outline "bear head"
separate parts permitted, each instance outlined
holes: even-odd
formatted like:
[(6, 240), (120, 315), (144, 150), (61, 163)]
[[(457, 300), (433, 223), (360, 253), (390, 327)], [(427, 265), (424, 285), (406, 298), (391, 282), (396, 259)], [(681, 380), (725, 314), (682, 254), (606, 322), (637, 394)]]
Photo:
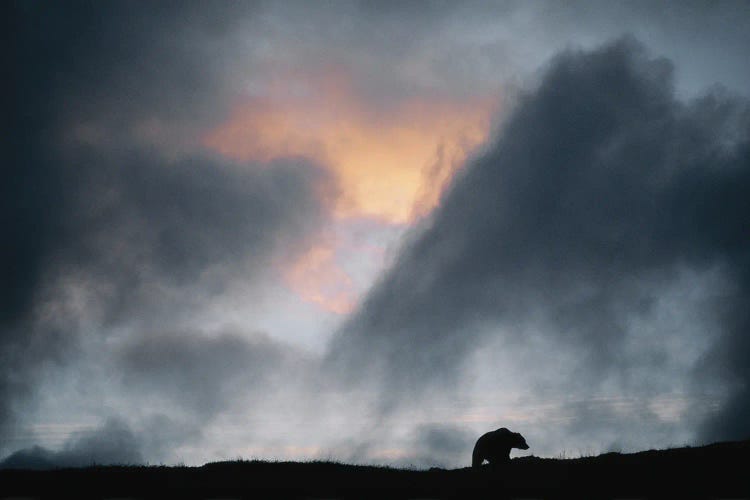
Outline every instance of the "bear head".
[(529, 449), (529, 447), (524, 437), (519, 433), (512, 433), (513, 439), (513, 447), (518, 449), (525, 450)]

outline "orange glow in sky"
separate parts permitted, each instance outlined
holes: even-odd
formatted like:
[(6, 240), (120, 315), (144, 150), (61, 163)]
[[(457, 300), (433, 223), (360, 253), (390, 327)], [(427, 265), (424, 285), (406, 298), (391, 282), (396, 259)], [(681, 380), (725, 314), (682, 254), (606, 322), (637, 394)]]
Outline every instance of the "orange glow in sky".
[[(362, 217), (374, 219), (385, 224), (405, 225), (430, 212), (437, 204), (444, 186), (472, 149), (481, 143), (489, 132), (490, 120), (498, 101), (497, 96), (460, 99), (436, 96), (389, 99), (367, 99), (355, 89), (349, 76), (333, 68), (325, 73), (286, 76), (256, 90), (231, 113), (228, 120), (204, 136), (204, 145), (230, 158), (245, 161), (266, 161), (283, 156), (302, 156), (312, 159), (332, 172), (338, 181), (339, 192), (330, 209), (339, 220)], [(280, 264), (280, 271), (287, 286), (301, 297), (330, 312), (345, 314), (354, 309), (357, 297), (350, 278), (337, 261), (336, 252), (341, 250), (333, 238), (321, 238), (294, 262)]]
[(282, 267), (282, 273), (284, 281), (289, 288), (306, 301), (314, 303), (324, 310), (338, 314), (346, 314), (354, 309), (356, 296), (351, 278), (346, 273), (335, 261), (335, 250), (332, 242), (326, 241), (315, 245), (295, 261)]
[(434, 208), (446, 181), (465, 158), (468, 152), (486, 137), (497, 99), (487, 97), (459, 100), (436, 97), (415, 97), (385, 104), (368, 101), (354, 91), (349, 78), (334, 70), (320, 76), (290, 77), (265, 88), (260, 95), (251, 96), (232, 113), (226, 122), (204, 136), (204, 144), (226, 156), (236, 159), (265, 161), (279, 156), (306, 156), (331, 169), (339, 180), (341, 193), (332, 209), (337, 217), (371, 217), (390, 224), (407, 224)]

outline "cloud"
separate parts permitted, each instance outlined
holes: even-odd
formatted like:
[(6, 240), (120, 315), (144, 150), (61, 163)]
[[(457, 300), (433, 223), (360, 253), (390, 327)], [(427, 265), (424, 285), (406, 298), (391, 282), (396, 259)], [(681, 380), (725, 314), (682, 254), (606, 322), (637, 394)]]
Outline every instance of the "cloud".
[(47, 469), (73, 467), (85, 467), (95, 465), (141, 465), (157, 457), (166, 457), (175, 458), (174, 450), (182, 445), (197, 441), (201, 436), (201, 427), (194, 422), (181, 418), (171, 418), (163, 414), (153, 413), (147, 417), (131, 420), (118, 416), (103, 417), (101, 424), (84, 431), (73, 432), (57, 449), (37, 445), (15, 451), (0, 461), (0, 469)]
[(263, 399), (268, 399), (283, 386), (288, 392), (304, 379), (303, 373), (310, 373), (310, 359), (290, 346), (280, 344), (261, 334), (251, 335), (227, 332), (212, 336), (191, 332), (150, 334), (128, 339), (116, 355), (116, 362), (126, 387), (141, 399), (153, 396), (155, 405), (159, 405), (165, 399), (178, 405), (187, 414), (204, 423), (219, 412), (249, 399), (257, 408)]
[[(244, 439), (265, 439), (264, 429), (255, 427), (267, 419), (266, 411), (272, 414), (291, 405), (300, 411), (309, 412), (321, 404), (310, 377), (316, 373), (317, 364), (308, 354), (258, 333), (250, 334), (234, 331), (157, 331), (134, 333), (120, 339), (110, 339), (112, 349), (95, 351), (102, 357), (95, 376), (106, 379), (102, 385), (99, 381), (87, 381), (82, 384), (83, 390), (95, 394), (93, 400), (81, 394), (59, 393), (56, 398), (78, 397), (77, 403), (85, 407), (93, 403), (98, 410), (88, 409), (88, 416), (99, 416), (105, 420), (100, 427), (82, 432), (76, 432), (60, 446), (32, 446), (15, 450), (0, 462), (0, 468), (37, 468), (78, 467), (96, 464), (134, 464), (146, 461), (182, 461), (207, 439), (206, 431), (221, 416), (237, 417), (242, 423), (240, 431)], [(44, 430), (30, 431), (36, 441), (44, 441)], [(283, 427), (284, 419), (277, 417), (270, 422), (279, 421)], [(96, 397), (98, 390), (106, 392)]]
[(370, 218), (390, 224), (407, 224), (432, 209), (445, 182), (472, 149), (486, 137), (489, 119), (499, 100), (497, 88), (479, 97), (457, 99), (449, 95), (425, 96), (394, 96), (388, 106), (371, 101), (352, 83), (352, 76), (343, 68), (314, 68), (283, 75), (233, 110), (229, 120), (210, 132), (203, 141), (207, 146), (230, 158), (245, 160), (261, 160), (293, 154), (315, 159), (329, 168), (341, 184), (341, 195), (331, 209), (340, 218)]
[(222, 285), (239, 272), (259, 273), (274, 255), (293, 254), (293, 243), (302, 242), (324, 219), (322, 204), (329, 180), (319, 167), (303, 160), (278, 160), (269, 164), (233, 163), (206, 156), (195, 156), (174, 162), (152, 159), (139, 151), (121, 158), (112, 155), (83, 157), (78, 164), (78, 172), (71, 174), (74, 184), (65, 191), (82, 203), (74, 205), (66, 226), (69, 230), (71, 261), (84, 254), (87, 258), (82, 268), (102, 275), (122, 293), (106, 301), (111, 307), (128, 311), (127, 305), (135, 299), (139, 309), (162, 299), (150, 289), (178, 287), (184, 291), (200, 288), (218, 293)]
[[(38, 246), (39, 262), (28, 262), (28, 269), (14, 268), (20, 275), (40, 274), (33, 302), (2, 330), (3, 354), (2, 384), (4, 422), (11, 422), (14, 399), (30, 392), (38, 365), (52, 361), (63, 362), (77, 350), (83, 331), (115, 325), (142, 328), (161, 322), (166, 310), (176, 329), (181, 321), (190, 321), (191, 311), (240, 279), (260, 284), (273, 260), (302, 249), (309, 235), (324, 220), (322, 196), (328, 178), (315, 166), (301, 161), (278, 161), (270, 165), (232, 164), (198, 156), (171, 163), (139, 151), (122, 157), (82, 154), (74, 165), (60, 165), (66, 171), (65, 203), (44, 216), (45, 222), (54, 218), (56, 238)], [(6, 228), (13, 233), (21, 233), (34, 225), (18, 219)], [(48, 200), (31, 197), (26, 203), (46, 204)], [(23, 243), (9, 237), (10, 246)]]
[[(373, 10), (366, 5), (168, 4), (143, 9), (128, 2), (64, 4), (12, 3), (4, 8), (10, 26), (11, 119), (0, 187), (0, 303), (0, 436), (17, 437), (26, 422), (46, 418), (36, 405), (56, 406), (74, 420), (102, 414), (102, 400), (137, 412), (131, 398), (147, 397), (194, 435), (229, 406), (243, 376), (273, 384), (278, 377), (263, 355), (285, 368), (298, 354), (250, 334), (253, 324), (227, 330), (227, 319), (252, 323), (256, 315), (269, 318), (263, 330), (299, 341), (303, 314), (277, 320), (266, 301), (290, 302), (267, 277), (288, 262), (326, 262), (326, 254), (303, 253), (331, 209), (355, 195), (337, 192), (326, 172), (334, 168), (299, 158), (277, 159), (285, 138), (248, 138), (277, 152), (254, 160), (218, 158), (200, 141), (230, 123), (262, 133), (280, 111), (296, 128), (324, 108), (326, 139), (339, 147), (338, 165), (364, 165), (370, 174), (383, 167), (355, 159), (357, 151), (398, 160), (399, 123), (451, 135), (486, 112), (483, 98), (509, 82), (516, 86), (562, 45), (581, 42), (589, 46), (630, 27), (677, 62), (676, 92), (720, 80), (745, 93), (745, 8), (726, 3), (696, 15), (692, 4), (656, 13), (650, 5), (621, 8), (607, 4), (549, 4), (381, 6)], [(529, 382), (536, 394), (552, 395), (564, 380), (574, 389), (580, 376), (611, 390), (613, 373), (622, 386), (664, 391), (694, 368), (695, 401), (719, 379), (727, 397), (744, 391), (747, 346), (733, 333), (745, 328), (746, 277), (738, 219), (746, 210), (738, 195), (746, 186), (741, 167), (747, 119), (744, 102), (718, 90), (694, 102), (674, 98), (670, 65), (623, 47), (593, 54), (567, 53), (549, 72), (548, 84), (522, 98), (502, 137), (457, 180), (442, 209), (414, 232), (392, 275), (385, 277), (336, 341), (330, 355), (349, 380), (359, 377), (382, 383), (385, 404), (441, 396), (474, 384), (466, 369), (508, 389), (521, 380), (512, 363), (536, 366)], [(408, 221), (435, 205), (442, 181), (423, 187), (416, 213), (389, 203), (387, 194), (373, 197), (376, 205)], [(330, 109), (362, 104), (369, 112), (356, 116), (353, 143), (343, 147)], [(305, 95), (321, 90), (309, 76), (325, 74), (339, 68), (350, 93), (337, 91), (306, 103)], [(352, 413), (370, 414), (357, 396), (324, 417), (352, 430)], [(450, 146), (433, 158), (436, 173), (454, 172)], [(360, 291), (370, 279), (353, 259), (344, 269)], [(411, 143), (430, 153), (441, 142), (427, 133)], [(725, 409), (741, 427), (745, 397)], [(593, 167), (608, 160), (617, 176), (597, 176)], [(276, 107), (265, 114), (251, 108), (265, 97)], [(164, 367), (146, 353), (149, 348), (164, 349)], [(473, 365), (478, 350), (498, 369)], [(721, 423), (705, 435), (741, 432)], [(411, 195), (429, 171), (419, 171), (419, 182), (402, 182)], [(71, 391), (70, 401), (56, 403), (56, 389)], [(385, 192), (393, 191), (392, 178), (375, 178)], [(444, 125), (431, 122), (435, 109), (447, 117)], [(111, 380), (120, 377), (133, 387), (129, 393)], [(196, 393), (185, 392), (185, 379), (195, 380)], [(329, 161), (295, 145), (294, 152)], [(378, 136), (393, 147), (371, 146)], [(294, 400), (296, 388), (279, 395)], [(455, 134), (442, 143), (460, 145)], [(136, 416), (130, 428), (141, 432)]]
[(362, 464), (380, 464), (389, 466), (426, 468), (435, 467), (464, 467), (470, 459), (472, 449), (477, 436), (464, 426), (444, 423), (420, 423), (412, 422), (408, 425), (398, 425), (394, 422), (390, 422), (386, 425), (379, 424), (373, 425), (371, 420), (365, 420), (368, 424), (355, 436), (331, 440), (337, 444), (327, 447), (318, 457), (334, 457), (347, 463)]
[(221, 119), (235, 87), (227, 79), (225, 63), (233, 55), (218, 46), (235, 18), (222, 8), (205, 13), (196, 7), (140, 9), (117, 3), (102, 7), (80, 2), (63, 8), (15, 3), (8, 12), (16, 27), (12, 52), (17, 69), (12, 131), (0, 188), (0, 212), (4, 243), (0, 249), (0, 300), (5, 305), (0, 312), (0, 436), (18, 431), (18, 415), (28, 411), (41, 379), (103, 346), (98, 341), (118, 332), (160, 330), (166, 321), (177, 331), (194, 319), (195, 310), (239, 281), (248, 287), (262, 283), (274, 259), (292, 258), (326, 218), (324, 206), (336, 190), (322, 167), (300, 158), (255, 162), (234, 162), (216, 157), (191, 142), (198, 133)]
[(474, 442), (477, 438), (465, 428), (453, 425), (423, 424), (415, 428), (410, 458), (406, 457), (403, 461), (419, 467), (439, 466), (444, 467), (465, 465), (468, 457), (470, 457)]
[[(712, 421), (738, 439), (748, 433), (747, 402), (743, 392), (749, 380), (747, 339), (750, 262), (748, 256), (750, 208), (745, 194), (750, 186), (750, 107), (746, 101), (717, 89), (689, 102), (676, 99), (670, 61), (652, 58), (633, 39), (624, 39), (591, 51), (567, 50), (552, 60), (535, 89), (522, 96), (498, 138), (456, 177), (437, 210), (413, 234), (390, 270), (384, 275), (332, 341), (328, 359), (334, 374), (381, 388), (381, 408), (418, 403), (436, 394), (448, 395), (460, 389), (475, 352), (497, 342), (524, 362), (514, 376), (540, 395), (557, 390), (594, 394), (614, 384), (626, 393), (649, 395), (666, 387), (633, 382), (647, 372), (662, 382), (666, 370), (678, 365), (683, 369), (665, 376), (675, 384), (686, 368), (702, 391), (730, 388), (729, 405)], [(652, 321), (668, 307), (672, 317), (685, 317), (693, 306), (699, 307), (708, 326), (706, 331), (653, 332), (654, 337), (643, 339), (633, 325)], [(697, 277), (689, 284), (705, 293), (693, 304), (659, 304), (661, 295), (690, 273)], [(701, 359), (715, 349), (710, 367), (723, 373), (717, 379), (699, 370), (699, 360), (686, 356), (691, 345), (709, 344)], [(544, 366), (558, 366), (562, 359), (562, 373)]]
[(127, 465), (143, 463), (141, 437), (137, 436), (125, 422), (116, 418), (110, 418), (100, 427), (73, 437), (66, 442), (60, 450), (52, 450), (39, 446), (19, 450), (11, 454), (0, 462), (0, 468), (13, 469), (47, 469), (73, 467), (84, 467), (94, 465), (107, 465), (118, 464)]

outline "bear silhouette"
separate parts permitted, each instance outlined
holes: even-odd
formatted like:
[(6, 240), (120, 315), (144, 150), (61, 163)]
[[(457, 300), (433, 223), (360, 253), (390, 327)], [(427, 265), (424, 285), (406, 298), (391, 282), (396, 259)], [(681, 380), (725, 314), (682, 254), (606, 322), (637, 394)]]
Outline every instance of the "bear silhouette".
[(529, 448), (523, 436), (519, 433), (513, 432), (506, 428), (499, 429), (486, 433), (479, 438), (475, 445), (472, 456), (472, 467), (479, 467), (486, 460), (492, 465), (502, 464), (510, 461), (510, 450), (514, 448), (525, 450)]

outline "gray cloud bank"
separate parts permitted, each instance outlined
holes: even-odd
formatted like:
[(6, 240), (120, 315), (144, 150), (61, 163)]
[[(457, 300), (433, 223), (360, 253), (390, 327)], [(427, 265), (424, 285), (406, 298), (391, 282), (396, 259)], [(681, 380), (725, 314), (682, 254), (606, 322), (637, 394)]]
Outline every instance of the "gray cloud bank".
[[(0, 250), (0, 450), (9, 450), (44, 386), (72, 367), (111, 362), (134, 386), (150, 376), (147, 393), (158, 386), (167, 398), (176, 391), (201, 403), (202, 419), (210, 418), (220, 405), (210, 399), (224, 396), (216, 387), (237, 371), (247, 374), (245, 364), (273, 363), (280, 348), (270, 340), (212, 332), (197, 332), (190, 324), (195, 311), (239, 281), (246, 287), (263, 283), (276, 259), (287, 258), (304, 249), (306, 240), (325, 221), (324, 197), (334, 194), (332, 181), (323, 169), (303, 159), (279, 159), (265, 164), (229, 162), (196, 147), (179, 149), (181, 144), (195, 140), (195, 134), (219, 120), (233, 96), (221, 67), (230, 55), (216, 46), (235, 17), (219, 9), (205, 16), (192, 6), (141, 9), (118, 3), (97, 7), (86, 2), (68, 5), (12, 3), (3, 7), (14, 26), (11, 54), (14, 64), (14, 126), (4, 160), (0, 200), (3, 241)], [(84, 452), (107, 439), (71, 442), (60, 452), (31, 453), (62, 464), (81, 463)], [(121, 357), (111, 360), (106, 342), (121, 343), (122, 335), (131, 339)], [(119, 447), (118, 461), (140, 460), (140, 447)], [(148, 141), (138, 133), (144, 121), (161, 125)], [(163, 365), (152, 363), (146, 349), (160, 349)], [(110, 452), (97, 448), (92, 454), (97, 462)], [(105, 424), (105, 435), (125, 436)], [(183, 371), (184, 379), (175, 386), (176, 371)], [(138, 334), (156, 332), (144, 341)], [(86, 391), (101, 381), (91, 380)]]
[[(658, 17), (649, 1), (626, 15), (603, 4), (509, 4), (492, 8), (434, 3), (419, 9), (357, 5), (166, 3), (146, 8), (130, 3), (15, 3), (3, 5), (10, 26), (14, 128), (7, 138), (0, 189), (0, 453), (18, 449), (13, 440), (58, 378), (83, 377), (67, 408), (102, 418), (102, 426), (64, 442), (59, 450), (24, 448), (4, 462), (70, 465), (147, 461), (199, 436), (209, 422), (242, 400), (255, 412), (276, 388), (278, 415), (296, 413), (322, 419), (330, 416), (315, 394), (329, 389), (314, 360), (251, 329), (202, 328), (193, 324), (200, 309), (239, 281), (260, 288), (273, 258), (298, 249), (326, 220), (320, 197), (336, 195), (325, 171), (303, 159), (281, 159), (265, 164), (231, 162), (202, 151), (195, 138), (222, 120), (247, 86), (298, 67), (313, 72), (319, 63), (345, 65), (367, 97), (385, 105), (425, 91), (459, 96), (492, 93), (505, 71), (523, 77), (564, 43), (608, 39), (622, 21), (691, 42), (671, 51), (690, 63), (705, 40), (732, 49), (725, 59), (703, 52), (688, 70), (690, 88), (706, 83), (705, 67), (715, 68), (735, 86), (745, 80), (744, 53), (743, 5), (727, 3), (697, 17), (685, 3)], [(629, 396), (664, 393), (686, 372), (696, 411), (716, 383), (727, 402), (713, 418), (691, 417), (705, 439), (732, 438), (748, 434), (748, 167), (748, 102), (718, 89), (690, 103), (675, 98), (670, 62), (651, 58), (633, 42), (625, 41), (589, 52), (569, 51), (555, 58), (536, 89), (523, 96), (497, 139), (456, 178), (441, 207), (415, 232), (396, 262), (342, 329), (326, 356), (341, 403), (331, 441), (342, 438), (363, 462), (389, 437), (353, 442), (338, 433), (371, 426), (353, 380), (377, 387), (376, 406), (392, 410), (433, 398), (460, 397), (477, 372), (506, 389), (528, 378), (531, 392), (540, 398), (569, 391), (582, 399), (612, 382)], [(458, 425), (417, 424), (406, 462), (452, 464), (470, 448), (471, 437)], [(604, 429), (619, 416), (609, 406), (574, 402), (563, 407), (574, 427)], [(694, 319), (674, 290), (682, 285), (699, 289), (689, 303), (700, 306)], [(499, 361), (515, 357), (542, 375), (508, 373)], [(697, 320), (665, 336), (661, 326), (672, 316)], [(639, 402), (637, 423), (645, 425), (656, 417), (648, 404)], [(294, 429), (302, 437), (309, 423)], [(471, 365), (482, 354), (487, 364)]]
[[(336, 375), (380, 387), (384, 410), (423, 401), (434, 394), (459, 392), (476, 353), (495, 341), (503, 342), (506, 350), (529, 354), (514, 376), (516, 381), (535, 380), (535, 373), (548, 373), (546, 385), (531, 388), (542, 400), (545, 393), (596, 394), (600, 388), (615, 382), (625, 395), (649, 395), (682, 383), (668, 368), (689, 354), (656, 329), (633, 345), (638, 332), (633, 323), (648, 324), (663, 293), (689, 270), (700, 274), (715, 270), (723, 277), (700, 304), (706, 330), (676, 332), (681, 347), (709, 342), (707, 350), (691, 361), (694, 397), (705, 391), (726, 391), (726, 405), (701, 424), (700, 439), (736, 439), (750, 436), (749, 360), (750, 232), (750, 104), (719, 89), (686, 103), (675, 98), (670, 61), (651, 58), (639, 44), (628, 38), (592, 51), (569, 50), (553, 58), (536, 89), (522, 96), (499, 136), (457, 176), (435, 213), (416, 231), (395, 262), (334, 339), (328, 356)], [(685, 315), (688, 304), (673, 305), (671, 315)], [(640, 380), (639, 373), (654, 374), (654, 380)], [(553, 372), (563, 359), (572, 364)], [(580, 418), (596, 426), (596, 418)]]
[(280, 344), (265, 336), (258, 334), (251, 336), (234, 332), (227, 332), (209, 337), (195, 333), (178, 332), (174, 333), (152, 333), (141, 338), (129, 339), (118, 353), (118, 360), (128, 387), (144, 399), (151, 395), (158, 400), (171, 399), (191, 415), (197, 415), (205, 419), (223, 410), (233, 401), (253, 393), (267, 396), (283, 389), (291, 391), (301, 374), (308, 374), (310, 360), (290, 346)]
[(68, 438), (59, 449), (51, 449), (38, 445), (13, 452), (0, 462), (0, 468), (13, 469), (46, 469), (76, 467), (84, 467), (94, 465), (138, 465), (146, 463), (150, 456), (158, 456), (187, 437), (181, 433), (185, 427), (163, 416), (149, 418), (137, 427), (132, 427), (123, 419), (116, 417), (107, 418), (101, 425), (92, 429), (75, 433)]
[[(82, 345), (94, 341), (86, 331), (114, 328), (184, 331), (182, 351), (169, 350), (168, 342), (158, 343), (159, 336), (143, 348), (167, 349), (167, 355), (190, 353), (192, 337), (184, 323), (190, 320), (192, 310), (219, 295), (237, 279), (260, 283), (276, 256), (294, 253), (323, 218), (318, 192), (326, 178), (316, 167), (294, 161), (265, 166), (223, 164), (207, 157), (193, 157), (177, 162), (162, 162), (139, 153), (119, 158), (82, 155), (77, 158), (81, 163), (54, 166), (66, 171), (64, 196), (71, 198), (46, 216), (56, 219), (55, 240), (38, 245), (39, 259), (27, 262), (12, 262), (19, 279), (37, 272), (39, 283), (28, 306), (2, 325), (2, 424), (11, 425), (15, 417), (13, 407), (32, 387), (40, 369), (53, 361), (68, 363), (76, 359)], [(5, 229), (10, 232), (33, 231), (33, 221), (16, 220)], [(234, 353), (239, 355), (254, 346), (236, 340)], [(147, 367), (124, 364), (121, 368), (143, 369)], [(209, 360), (212, 366), (225, 366), (218, 360)], [(47, 204), (47, 199), (38, 199), (31, 203)], [(137, 360), (137, 348), (130, 361)], [(180, 365), (192, 370), (196, 365)]]
[(16, 451), (0, 462), (0, 468), (17, 469), (41, 469), (75, 467), (83, 467), (93, 465), (121, 464), (126, 465), (143, 463), (143, 457), (140, 443), (141, 437), (136, 435), (123, 421), (113, 418), (106, 421), (100, 428), (86, 432), (67, 441), (60, 450), (51, 450), (40, 446), (36, 446)]

